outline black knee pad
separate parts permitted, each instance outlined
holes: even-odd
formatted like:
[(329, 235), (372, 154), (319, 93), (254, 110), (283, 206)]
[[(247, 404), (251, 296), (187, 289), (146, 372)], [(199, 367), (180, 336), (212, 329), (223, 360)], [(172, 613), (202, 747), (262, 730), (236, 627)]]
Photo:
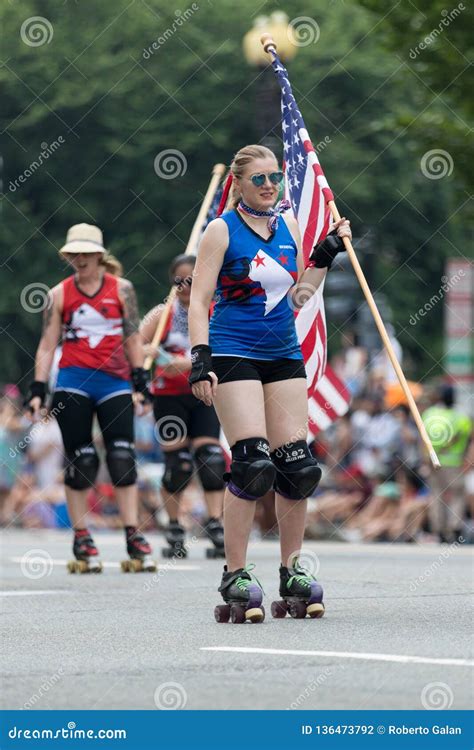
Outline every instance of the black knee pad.
[(106, 459), (109, 472), (112, 483), (115, 487), (123, 487), (133, 485), (137, 481), (136, 458), (134, 444), (126, 440), (117, 439), (106, 445)]
[(276, 469), (276, 475), (275, 488), (278, 493), (289, 499), (299, 500), (309, 497), (317, 487), (320, 481), (322, 473), (317, 461), (312, 455), (305, 440), (301, 440), (293, 443), (287, 443), (272, 452), (272, 459)]
[(205, 491), (215, 491), (222, 490), (224, 486), (225, 461), (222, 449), (219, 445), (212, 443), (202, 445), (195, 450), (194, 455), (197, 470), (202, 486)]
[(276, 472), (270, 457), (270, 447), (266, 438), (256, 437), (258, 438), (249, 438), (237, 441), (231, 449), (232, 453), (231, 471), (224, 476), (232, 493), (239, 497), (250, 500), (256, 500), (266, 494), (273, 486), (275, 480)]
[(163, 487), (170, 493), (175, 493), (184, 490), (189, 483), (193, 475), (193, 459), (191, 454), (187, 448), (177, 450), (164, 453), (165, 469), (162, 480)]
[(68, 454), (65, 472), (65, 484), (73, 489), (80, 490), (86, 489), (94, 484), (97, 474), (99, 466), (99, 459), (96, 451), (94, 445), (88, 445), (77, 448), (72, 454)]

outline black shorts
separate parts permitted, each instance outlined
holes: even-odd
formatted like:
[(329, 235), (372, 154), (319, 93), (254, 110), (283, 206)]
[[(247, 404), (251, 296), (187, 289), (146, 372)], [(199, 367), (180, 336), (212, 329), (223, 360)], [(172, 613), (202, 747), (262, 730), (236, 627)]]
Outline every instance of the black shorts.
[(296, 378), (307, 378), (303, 359), (296, 359), (262, 360), (225, 355), (227, 356), (212, 356), (213, 370), (217, 376), (219, 383), (223, 383), (244, 380), (258, 380), (263, 384)]
[(66, 455), (73, 455), (78, 448), (91, 445), (93, 441), (93, 418), (96, 413), (106, 449), (110, 443), (119, 440), (123, 440), (133, 444), (134, 438), (134, 409), (131, 394), (120, 394), (111, 397), (96, 406), (90, 397), (72, 392), (56, 390), (53, 397), (52, 410), (57, 420), (61, 432)]
[(155, 419), (157, 423), (156, 435), (160, 443), (165, 446), (167, 442), (173, 443), (185, 438), (212, 437), (218, 439), (220, 434), (220, 425), (214, 407), (206, 405), (191, 394), (182, 395), (165, 395), (155, 396), (153, 406)]

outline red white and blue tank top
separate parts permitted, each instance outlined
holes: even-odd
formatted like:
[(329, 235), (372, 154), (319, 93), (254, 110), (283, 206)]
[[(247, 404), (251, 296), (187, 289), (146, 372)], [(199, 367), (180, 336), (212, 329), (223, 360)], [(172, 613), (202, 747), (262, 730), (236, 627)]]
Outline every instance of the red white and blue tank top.
[(130, 365), (126, 358), (123, 346), (123, 311), (119, 293), (119, 278), (104, 272), (100, 289), (93, 295), (86, 295), (77, 285), (74, 274), (63, 280), (63, 309), (62, 313), (63, 329), (62, 354), (58, 368), (79, 367), (102, 371), (127, 381), (130, 376)]
[(284, 219), (280, 218), (276, 232), (266, 240), (248, 226), (236, 209), (220, 216), (228, 225), (229, 243), (217, 281), (215, 307), (210, 321), (209, 340), (213, 355), (229, 355), (270, 361), (283, 358), (303, 359), (295, 327), (294, 307), (288, 294), (297, 280), (297, 247)]
[[(175, 299), (166, 324), (161, 344), (164, 350), (175, 356), (190, 356), (190, 345), (188, 329), (188, 309), (181, 305), (178, 299)], [(183, 395), (192, 393), (188, 380), (190, 371), (171, 374), (167, 372), (158, 364), (154, 372), (154, 377), (150, 389), (152, 395)]]

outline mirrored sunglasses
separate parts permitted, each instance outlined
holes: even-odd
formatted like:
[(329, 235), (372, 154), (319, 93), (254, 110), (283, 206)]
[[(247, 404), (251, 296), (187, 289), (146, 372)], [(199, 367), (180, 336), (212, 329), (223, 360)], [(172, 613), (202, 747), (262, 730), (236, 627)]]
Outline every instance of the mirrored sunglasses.
[(254, 186), (259, 187), (263, 186), (267, 177), (273, 185), (278, 185), (283, 179), (284, 175), (282, 171), (279, 171), (268, 174), (264, 174), (264, 173), (252, 175), (250, 178)]

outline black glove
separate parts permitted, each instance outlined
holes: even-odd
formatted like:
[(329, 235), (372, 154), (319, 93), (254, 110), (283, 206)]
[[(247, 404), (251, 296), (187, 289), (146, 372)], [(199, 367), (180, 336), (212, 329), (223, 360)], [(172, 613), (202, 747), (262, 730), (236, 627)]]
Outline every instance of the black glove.
[(33, 410), (30, 405), (31, 400), (36, 397), (39, 397), (41, 401), (40, 408), (44, 408), (46, 397), (46, 383), (42, 381), (33, 381), (30, 385), (28, 394), (25, 399), (24, 403), (24, 407), (29, 407), (30, 411), (34, 411)]
[(324, 240), (316, 244), (310, 256), (309, 260), (313, 262), (315, 268), (326, 268), (329, 270), (337, 254), (345, 249), (342, 239), (336, 234), (336, 230), (334, 230), (328, 234)]
[(192, 367), (189, 379), (189, 384), (192, 385), (197, 382), (206, 380), (212, 382), (209, 372), (213, 370), (212, 363), (212, 351), (210, 346), (204, 344), (195, 346), (191, 350), (191, 359)]
[(131, 373), (131, 377), (134, 391), (140, 393), (144, 396), (145, 401), (151, 401), (152, 399), (148, 389), (148, 375), (146, 370), (142, 367), (137, 367), (132, 369)]

